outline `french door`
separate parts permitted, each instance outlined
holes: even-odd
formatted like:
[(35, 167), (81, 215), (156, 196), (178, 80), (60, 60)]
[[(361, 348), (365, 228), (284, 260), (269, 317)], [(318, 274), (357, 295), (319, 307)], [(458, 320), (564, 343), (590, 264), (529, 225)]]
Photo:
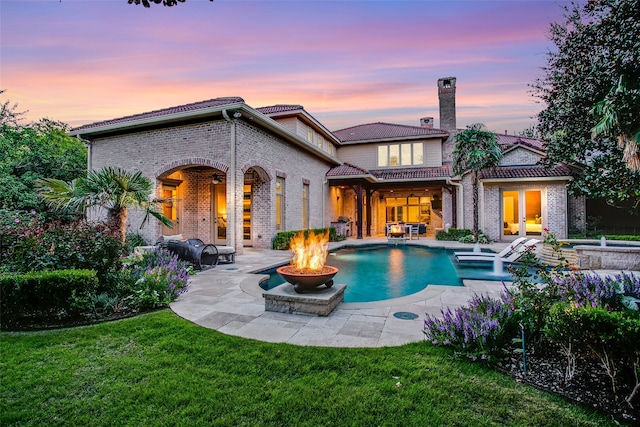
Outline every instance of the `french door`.
[(226, 192), (226, 186), (224, 182), (216, 184), (211, 184), (212, 203), (211, 210), (211, 217), (213, 217), (211, 234), (213, 237), (213, 243), (217, 245), (226, 245), (227, 237), (227, 215)]
[(515, 190), (502, 190), (502, 237), (506, 240), (512, 240), (518, 237), (537, 236), (541, 236), (546, 223), (546, 204), (544, 199), (545, 195), (542, 190), (517, 189)]
[(181, 228), (180, 219), (182, 211), (181, 200), (178, 193), (178, 186), (176, 185), (162, 184), (162, 197), (163, 201), (162, 206), (162, 214), (172, 221), (173, 226), (172, 228), (162, 225), (162, 235), (172, 235), (181, 234)]

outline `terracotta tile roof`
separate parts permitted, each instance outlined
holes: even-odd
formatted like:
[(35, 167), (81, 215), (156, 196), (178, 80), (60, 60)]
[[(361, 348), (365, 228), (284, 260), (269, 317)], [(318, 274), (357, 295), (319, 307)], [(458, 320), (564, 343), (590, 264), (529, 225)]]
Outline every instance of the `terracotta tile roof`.
[(243, 99), (239, 97), (223, 97), (172, 107), (143, 113), (89, 124), (78, 127), (72, 130), (82, 130), (109, 125), (124, 123), (136, 120), (162, 116), (177, 113), (191, 111), (230, 104), (239, 103), (244, 103)]
[(379, 179), (390, 180), (417, 179), (448, 178), (452, 176), (452, 169), (451, 165), (444, 165), (440, 167), (408, 168), (387, 169), (371, 170), (370, 172), (373, 176)]
[(431, 136), (440, 135), (449, 136), (445, 130), (416, 126), (412, 126), (377, 122), (355, 126), (335, 131), (332, 133), (344, 143), (354, 143), (373, 140), (408, 137)]
[(326, 176), (331, 177), (342, 177), (370, 175), (380, 180), (398, 180), (448, 178), (452, 176), (452, 170), (451, 165), (446, 165), (439, 167), (407, 168), (383, 169), (369, 171), (349, 163), (344, 164), (330, 169)]
[(517, 179), (553, 177), (558, 177), (571, 176), (571, 170), (565, 165), (557, 165), (548, 170), (543, 165), (535, 165), (533, 166), (509, 167), (500, 167), (490, 170), (481, 171), (479, 175), (480, 179)]
[(284, 104), (279, 104), (277, 105), (269, 106), (256, 108), (256, 110), (266, 115), (279, 113), (291, 111), (297, 111), (305, 109), (302, 105)]
[(541, 151), (545, 151), (544, 146), (542, 141), (537, 139), (513, 135), (496, 134), (497, 140), (500, 145), (502, 145), (505, 150), (519, 144)]
[(369, 171), (356, 166), (345, 162), (344, 164), (333, 168), (328, 171), (326, 175), (329, 177), (354, 176), (360, 176), (369, 174)]

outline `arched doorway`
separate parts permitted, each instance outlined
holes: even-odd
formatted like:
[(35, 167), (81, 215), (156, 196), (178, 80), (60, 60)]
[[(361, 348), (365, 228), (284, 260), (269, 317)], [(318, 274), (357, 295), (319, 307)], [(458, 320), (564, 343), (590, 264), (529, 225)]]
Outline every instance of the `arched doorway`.
[(243, 194), (242, 228), (243, 230), (243, 245), (264, 248), (269, 248), (271, 244), (271, 238), (274, 234), (273, 230), (271, 210), (272, 203), (271, 199), (270, 178), (269, 174), (262, 168), (258, 166), (252, 166), (246, 170), (244, 175)]

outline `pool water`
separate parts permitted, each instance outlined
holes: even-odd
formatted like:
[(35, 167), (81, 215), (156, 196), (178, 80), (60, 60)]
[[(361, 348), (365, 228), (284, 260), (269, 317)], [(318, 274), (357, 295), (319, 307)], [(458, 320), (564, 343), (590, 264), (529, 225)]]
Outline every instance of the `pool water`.
[[(493, 264), (460, 264), (456, 262), (451, 251), (439, 248), (430, 248), (411, 246), (378, 246), (347, 247), (330, 253), (327, 259), (327, 265), (336, 266), (339, 270), (334, 279), (334, 283), (343, 283), (347, 285), (344, 298), (345, 302), (367, 302), (378, 301), (405, 296), (421, 291), (429, 285), (447, 285), (462, 286), (462, 279), (501, 280), (510, 280), (511, 276), (507, 273), (498, 275), (493, 274)], [(262, 273), (270, 275), (269, 280), (260, 284), (266, 291), (285, 282), (273, 268)]]

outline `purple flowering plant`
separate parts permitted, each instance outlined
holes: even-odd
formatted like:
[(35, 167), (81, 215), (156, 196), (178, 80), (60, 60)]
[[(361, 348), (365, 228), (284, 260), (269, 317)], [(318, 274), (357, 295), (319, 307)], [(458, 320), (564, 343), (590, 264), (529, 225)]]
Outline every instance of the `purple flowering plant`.
[(153, 308), (167, 306), (174, 301), (183, 293), (187, 291), (189, 276), (189, 269), (183, 262), (179, 261), (177, 256), (162, 248), (157, 247), (152, 250), (141, 255), (129, 257), (125, 262), (126, 268), (130, 269), (131, 275), (135, 280), (135, 284), (131, 294), (126, 298), (126, 302), (140, 309), (147, 308)]
[(440, 316), (433, 316), (427, 315), (423, 330), (426, 340), (435, 345), (451, 346), (455, 349), (456, 353), (468, 357), (473, 360), (489, 360), (503, 350), (506, 343), (505, 338), (509, 339), (511, 335), (507, 331), (511, 324), (509, 320), (513, 311), (513, 296), (506, 288), (501, 295), (500, 299), (494, 299), (485, 295), (474, 295), (468, 305), (452, 310), (448, 308), (442, 311)]

